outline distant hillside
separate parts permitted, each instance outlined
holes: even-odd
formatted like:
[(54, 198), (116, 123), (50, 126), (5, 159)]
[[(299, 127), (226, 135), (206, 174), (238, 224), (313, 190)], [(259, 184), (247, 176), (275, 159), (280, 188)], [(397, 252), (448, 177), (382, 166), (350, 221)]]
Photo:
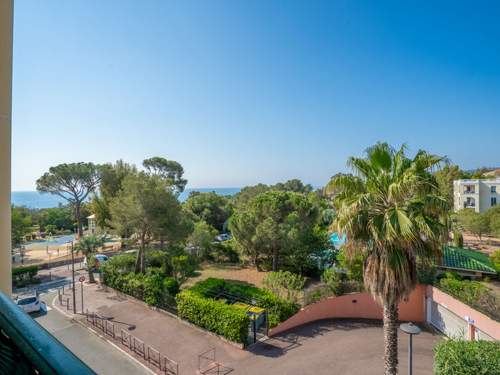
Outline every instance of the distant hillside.
[(500, 168), (497, 168), (490, 171), (484, 173), (484, 176), (493, 177), (500, 177)]

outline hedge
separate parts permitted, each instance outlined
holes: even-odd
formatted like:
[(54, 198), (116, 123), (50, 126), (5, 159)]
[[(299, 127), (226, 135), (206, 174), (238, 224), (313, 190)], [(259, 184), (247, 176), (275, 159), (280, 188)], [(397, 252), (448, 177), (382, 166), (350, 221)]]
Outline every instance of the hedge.
[(220, 279), (213, 278), (209, 278), (195, 284), (190, 290), (208, 298), (212, 298), (222, 292), (234, 296), (236, 300), (228, 302), (236, 302), (238, 298), (250, 300), (257, 306), (267, 309), (270, 328), (274, 327), (281, 322), (287, 319), (296, 313), (299, 309), (298, 305), (290, 301), (285, 300), (276, 296), (270, 290), (258, 288), (252, 285)]
[(500, 343), (491, 341), (475, 341), (453, 340), (443, 340), (436, 345), (435, 350), (435, 354), (434, 369), (435, 375), (500, 375)]
[(248, 336), (248, 330), (250, 321), (248, 316), (242, 308), (232, 305), (226, 304), (225, 302), (203, 297), (197, 293), (190, 290), (184, 290), (176, 296), (178, 316), (187, 320), (201, 327), (218, 334), (232, 341), (245, 344)]
[(147, 274), (135, 274), (134, 272), (122, 273), (118, 272), (116, 268), (106, 266), (103, 268), (104, 284), (131, 296), (144, 301), (151, 306), (162, 307), (168, 307), (175, 303), (174, 297), (179, 291), (179, 285), (177, 281), (170, 277), (165, 277), (160, 270), (153, 268), (149, 269)]
[(35, 278), (40, 268), (36, 265), (32, 265), (30, 266), (26, 266), (16, 267), (12, 269), (12, 278), (13, 284), (17, 287), (22, 287), (31, 283), (39, 283), (39, 280)]

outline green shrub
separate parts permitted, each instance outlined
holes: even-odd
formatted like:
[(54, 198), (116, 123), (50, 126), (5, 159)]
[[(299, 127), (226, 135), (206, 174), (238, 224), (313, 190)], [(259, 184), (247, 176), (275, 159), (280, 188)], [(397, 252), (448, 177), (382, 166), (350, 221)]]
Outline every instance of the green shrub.
[(306, 278), (300, 275), (293, 273), (289, 271), (278, 271), (276, 272), (269, 272), (266, 276), (263, 281), (263, 285), (277, 296), (291, 302), (297, 303), (299, 295), (303, 290), (306, 280)]
[(175, 279), (179, 281), (181, 284), (186, 281), (188, 277), (192, 276), (198, 265), (197, 264), (196, 259), (192, 256), (184, 255), (175, 256), (171, 257), (170, 262), (172, 269), (172, 273)]
[(131, 268), (130, 260), (124, 257), (115, 262), (111, 262), (114, 258), (107, 262), (103, 268), (104, 283), (108, 286), (141, 300), (143, 300), (148, 304), (154, 306), (161, 307), (172, 306), (175, 302), (175, 296), (179, 291), (179, 284), (175, 279), (165, 276), (162, 268), (156, 267), (149, 268), (147, 274), (136, 274), (133, 272), (125, 272)]
[(103, 266), (103, 270), (108, 270), (108, 272), (123, 274), (132, 272), (134, 269), (136, 259), (136, 255), (127, 253), (126, 254), (122, 254), (111, 257)]
[(460, 280), (452, 277), (446, 277), (441, 279), (438, 285), (439, 288), (461, 301), (482, 312), (494, 319), (500, 322), (500, 299), (488, 288), (480, 282), (467, 280)]
[(430, 259), (424, 259), (420, 257), (417, 257), (417, 271), (418, 283), (426, 285), (433, 285), (437, 278), (438, 274), (436, 266), (434, 261)]
[(17, 267), (12, 269), (12, 280), (15, 287), (23, 287), (27, 285), (32, 284), (38, 283), (41, 281), (35, 277), (38, 273), (39, 269), (37, 265), (32, 265), (30, 266), (25, 266)]
[(495, 250), (490, 256), (490, 258), (494, 266), (496, 271), (500, 274), (500, 250)]
[(206, 298), (190, 290), (185, 290), (180, 293), (176, 297), (178, 313), (180, 317), (208, 330), (218, 334), (232, 341), (240, 343), (246, 343), (248, 332), (249, 323), (250, 321), (248, 316), (244, 310), (236, 306), (227, 304), (210, 298)]
[(464, 240), (463, 236), (461, 232), (457, 230), (456, 229), (453, 233), (453, 243), (454, 247), (456, 247), (463, 248), (464, 244)]
[(346, 276), (332, 268), (324, 270), (321, 276), (321, 280), (330, 290), (334, 295), (338, 296), (344, 294), (344, 289), (343, 287)]
[(38, 274), (39, 269), (37, 265), (33, 265), (29, 266), (26, 266), (16, 267), (12, 269), (12, 276), (15, 277), (23, 275), (23, 276), (26, 275), (26, 277), (32, 278)]
[(500, 375), (500, 342), (482, 341), (444, 340), (435, 345), (435, 354), (434, 369), (435, 375)]
[(152, 267), (161, 269), (162, 274), (166, 276), (171, 275), (172, 271), (172, 268), (169, 262), (169, 255), (165, 251), (161, 250), (152, 249), (148, 249), (145, 256), (146, 262), (146, 268)]
[(224, 291), (227, 295), (233, 296), (233, 300), (229, 300), (228, 303), (233, 303), (239, 300), (249, 300), (258, 307), (264, 308), (268, 311), (269, 326), (272, 327), (287, 319), (298, 311), (299, 307), (296, 303), (291, 302), (278, 297), (269, 290), (258, 288), (252, 285), (239, 282), (229, 281), (221, 279), (209, 278), (195, 284), (190, 290), (203, 296), (209, 298), (213, 298)]
[(213, 256), (212, 257), (216, 262), (221, 263), (226, 262), (231, 263), (235, 263), (239, 262), (240, 258), (240, 253), (236, 250), (236, 246), (233, 239), (228, 241), (215, 243), (211, 245), (212, 251)]

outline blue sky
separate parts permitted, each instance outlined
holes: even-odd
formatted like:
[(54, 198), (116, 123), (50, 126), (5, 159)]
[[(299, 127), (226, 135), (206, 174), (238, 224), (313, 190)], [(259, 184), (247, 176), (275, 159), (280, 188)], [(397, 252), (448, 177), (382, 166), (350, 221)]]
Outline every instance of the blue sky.
[(146, 157), (158, 155), (179, 161), (185, 168), (190, 187), (242, 186), (259, 182), (271, 183), (296, 177), (314, 185), (323, 185), (331, 175), (344, 170), (347, 156), (361, 154), (364, 149), (380, 139), (396, 145), (406, 141), (413, 152), (420, 148), (447, 156), (466, 169), (487, 165), (499, 165), (500, 113), (500, 2), (489, 2), (311, 1), (104, 1), (24, 0), (16, 2), (14, 33), (13, 132), (13, 190), (34, 190), (35, 180), (53, 164), (77, 161), (107, 162), (121, 158), (139, 164)]

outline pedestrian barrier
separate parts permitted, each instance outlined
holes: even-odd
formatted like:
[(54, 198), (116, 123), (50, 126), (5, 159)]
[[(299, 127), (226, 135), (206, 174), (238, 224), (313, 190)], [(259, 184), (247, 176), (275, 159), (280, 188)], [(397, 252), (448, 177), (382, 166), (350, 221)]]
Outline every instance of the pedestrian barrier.
[(178, 375), (179, 373), (179, 367), (178, 363), (172, 360), (165, 356), (162, 356), (162, 360), (161, 364), (160, 369), (162, 372), (163, 370), (166, 375)]
[(108, 321), (109, 320), (105, 320), (105, 333), (114, 338), (115, 338), (115, 332), (114, 325), (113, 323)]
[(161, 355), (159, 351), (149, 346), (147, 348), (147, 359), (149, 362), (150, 363), (157, 367), (160, 367), (161, 365)]
[(212, 374), (223, 375), (228, 374), (234, 370), (226, 366), (216, 360), (216, 348), (214, 347), (199, 354), (198, 357), (198, 372), (201, 374)]
[(131, 338), (131, 334), (126, 331), (123, 329), (121, 329), (121, 344), (131, 349), (131, 342), (132, 342)]
[[(157, 368), (166, 375), (179, 375), (179, 366), (177, 362), (164, 355), (158, 350), (150, 346), (145, 344), (145, 342), (137, 338), (124, 329), (120, 329), (119, 336), (115, 328), (115, 324), (107, 319), (99, 316), (95, 313), (90, 313), (87, 308), (85, 313), (86, 317), (86, 321), (106, 334), (119, 342), (131, 351), (139, 355), (151, 365)], [(223, 372), (218, 372), (218, 374), (223, 374)]]
[(133, 336), (132, 338), (133, 346), (133, 351), (142, 356), (146, 359), (145, 345), (143, 341), (138, 339), (137, 338)]

